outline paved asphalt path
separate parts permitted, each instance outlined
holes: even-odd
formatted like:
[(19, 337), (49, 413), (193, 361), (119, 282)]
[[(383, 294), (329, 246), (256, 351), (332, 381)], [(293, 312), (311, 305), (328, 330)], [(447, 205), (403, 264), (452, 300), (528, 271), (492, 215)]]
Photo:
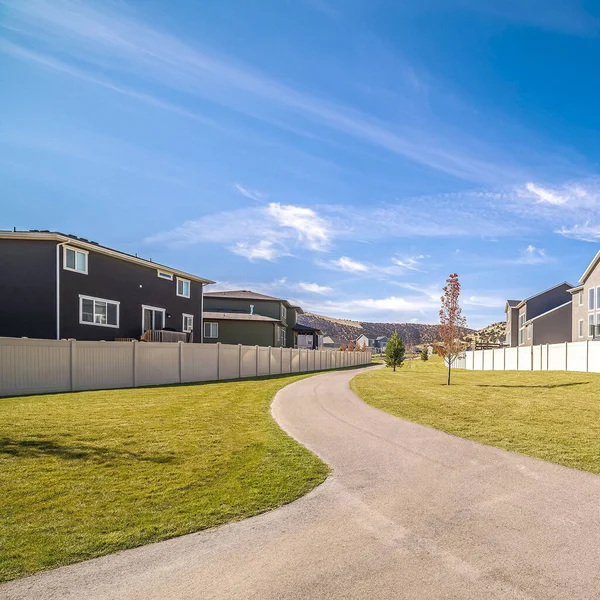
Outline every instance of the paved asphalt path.
[(333, 473), (323, 485), (298, 501), (277, 510), (233, 524), (66, 567), (0, 586), (1, 599), (137, 600), (284, 599), (511, 599), (600, 599), (600, 477), (488, 447), (397, 419), (365, 404), (352, 393), (347, 384), (357, 371), (344, 371), (321, 375), (292, 384), (278, 393), (273, 404), (273, 415), (283, 428), (333, 466)]

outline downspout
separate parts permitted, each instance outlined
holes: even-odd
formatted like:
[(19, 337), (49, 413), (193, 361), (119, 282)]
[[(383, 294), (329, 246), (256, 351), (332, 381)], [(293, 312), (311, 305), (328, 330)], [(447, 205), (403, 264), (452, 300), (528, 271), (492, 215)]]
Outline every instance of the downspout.
[(60, 341), (60, 274), (60, 248), (69, 242), (65, 242), (57, 243), (56, 250), (56, 339)]

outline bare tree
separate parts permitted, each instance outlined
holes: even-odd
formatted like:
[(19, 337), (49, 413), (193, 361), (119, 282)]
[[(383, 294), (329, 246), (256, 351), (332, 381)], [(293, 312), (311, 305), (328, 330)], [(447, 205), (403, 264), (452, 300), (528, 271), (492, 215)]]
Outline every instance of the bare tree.
[(444, 358), (448, 368), (448, 375), (447, 384), (451, 385), (451, 371), (452, 365), (462, 353), (464, 349), (464, 343), (461, 339), (463, 333), (462, 328), (466, 327), (466, 320), (463, 314), (459, 303), (461, 286), (459, 282), (458, 275), (455, 273), (450, 275), (446, 281), (446, 285), (443, 289), (443, 296), (441, 297), (440, 324), (439, 332), (441, 339), (441, 344), (438, 344), (436, 348), (437, 353)]

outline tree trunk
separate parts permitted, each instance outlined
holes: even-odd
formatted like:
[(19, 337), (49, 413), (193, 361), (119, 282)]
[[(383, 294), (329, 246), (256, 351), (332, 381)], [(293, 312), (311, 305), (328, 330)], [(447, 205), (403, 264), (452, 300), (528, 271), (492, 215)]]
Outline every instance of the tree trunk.
[(396, 365), (394, 362), (393, 366), (393, 370), (395, 373), (396, 369)]
[(450, 386), (451, 384), (451, 364), (449, 359), (448, 362), (448, 374), (447, 385)]

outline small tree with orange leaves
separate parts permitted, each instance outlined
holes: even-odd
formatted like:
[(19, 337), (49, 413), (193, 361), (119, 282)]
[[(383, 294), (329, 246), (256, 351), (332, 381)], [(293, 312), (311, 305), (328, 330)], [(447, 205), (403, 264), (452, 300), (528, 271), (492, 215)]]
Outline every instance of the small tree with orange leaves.
[(462, 313), (459, 302), (461, 286), (458, 279), (458, 275), (455, 273), (450, 275), (446, 281), (446, 285), (443, 289), (443, 296), (441, 297), (440, 324), (439, 332), (441, 340), (441, 344), (436, 344), (436, 350), (437, 354), (443, 357), (448, 367), (448, 373), (447, 384), (451, 385), (451, 371), (452, 365), (462, 353), (464, 349), (464, 343), (461, 339), (463, 334), (462, 330), (466, 325), (466, 320)]

